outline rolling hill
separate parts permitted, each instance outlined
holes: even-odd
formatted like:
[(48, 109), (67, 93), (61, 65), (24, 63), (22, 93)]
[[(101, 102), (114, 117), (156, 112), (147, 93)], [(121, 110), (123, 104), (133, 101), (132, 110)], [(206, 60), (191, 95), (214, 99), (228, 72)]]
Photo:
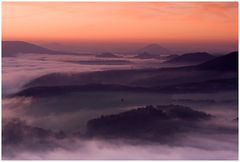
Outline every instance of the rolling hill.
[(54, 73), (42, 76), (31, 81), (25, 85), (25, 89), (17, 94), (15, 95), (24, 96), (40, 96), (64, 94), (69, 92), (104, 91), (123, 91), (146, 92), (169, 93), (195, 93), (208, 92), (231, 91), (237, 89), (238, 84), (237, 81), (238, 80), (237, 67), (238, 63), (237, 58), (237, 52), (233, 52), (224, 56), (220, 56), (210, 61), (198, 65), (174, 68), (149, 69), (127, 70), (113, 70), (93, 72), (83, 74), (75, 73), (70, 75), (62, 73)]
[(183, 65), (191, 65), (203, 63), (212, 59), (216, 57), (208, 53), (204, 52), (198, 52), (196, 53), (189, 53), (181, 55), (178, 56), (165, 62), (164, 63), (164, 64), (168, 64)]
[(216, 70), (233, 71), (237, 71), (238, 69), (238, 51), (234, 51), (226, 55), (218, 57), (214, 59), (201, 64), (196, 67), (203, 70)]

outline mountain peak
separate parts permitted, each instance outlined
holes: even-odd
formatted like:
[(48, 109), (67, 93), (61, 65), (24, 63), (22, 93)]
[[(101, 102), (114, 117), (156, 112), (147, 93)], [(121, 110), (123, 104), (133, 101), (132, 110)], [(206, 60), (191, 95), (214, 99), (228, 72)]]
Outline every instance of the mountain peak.
[(164, 55), (172, 53), (170, 52), (172, 51), (168, 49), (163, 47), (158, 44), (154, 43), (150, 44), (144, 47), (137, 52), (140, 53), (146, 52), (150, 54), (160, 55)]
[(148, 45), (145, 47), (154, 48), (162, 48), (159, 44), (155, 43), (153, 43)]

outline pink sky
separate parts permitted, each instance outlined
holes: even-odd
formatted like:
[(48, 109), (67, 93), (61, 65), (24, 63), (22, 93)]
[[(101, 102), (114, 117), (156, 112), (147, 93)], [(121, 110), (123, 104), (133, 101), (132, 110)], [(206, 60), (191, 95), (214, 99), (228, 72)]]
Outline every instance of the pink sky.
[(23, 40), (33, 42), (62, 42), (66, 43), (89, 42), (133, 42), (137, 43), (148, 42), (156, 42), (178, 44), (186, 44), (191, 43), (196, 44), (201, 43), (219, 46), (226, 43), (226, 46), (236, 46), (238, 39), (238, 2), (194, 2), (182, 3), (170, 2), (115, 2), (61, 2), (2, 2), (2, 20), (3, 40)]

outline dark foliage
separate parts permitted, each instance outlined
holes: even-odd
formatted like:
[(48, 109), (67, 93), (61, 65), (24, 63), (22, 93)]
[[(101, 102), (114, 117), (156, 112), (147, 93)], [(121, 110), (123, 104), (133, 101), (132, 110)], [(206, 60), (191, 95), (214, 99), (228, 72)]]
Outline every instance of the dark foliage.
[(119, 114), (106, 116), (102, 116), (96, 119), (90, 120), (87, 125), (87, 133), (91, 136), (107, 137), (136, 138), (159, 141), (163, 142), (167, 138), (173, 136), (178, 133), (181, 133), (189, 131), (198, 131), (198, 122), (204, 120), (209, 120), (212, 116), (203, 112), (193, 110), (193, 109), (184, 106), (174, 105), (162, 105), (160, 106), (148, 106), (124, 112)]

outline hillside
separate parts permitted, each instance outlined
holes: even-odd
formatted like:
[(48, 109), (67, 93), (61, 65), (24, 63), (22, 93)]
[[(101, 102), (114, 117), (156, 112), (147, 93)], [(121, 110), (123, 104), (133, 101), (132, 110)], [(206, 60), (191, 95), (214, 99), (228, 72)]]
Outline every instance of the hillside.
[(75, 54), (77, 53), (64, 52), (52, 50), (45, 48), (42, 47), (34, 44), (22, 41), (3, 41), (2, 44), (2, 56), (5, 57), (14, 56), (20, 53), (29, 53), (46, 54)]
[(201, 64), (196, 67), (203, 70), (216, 70), (233, 71), (237, 71), (238, 69), (238, 51), (233, 51), (235, 52), (232, 52), (226, 55), (218, 57), (214, 59)]
[(163, 63), (166, 64), (177, 64), (188, 65), (199, 64), (210, 60), (216, 57), (208, 53), (204, 52), (198, 52), (196, 53), (189, 53), (178, 56)]
[(202, 121), (211, 119), (212, 115), (202, 112), (194, 110), (188, 107), (177, 105), (160, 105), (158, 106), (148, 106), (123, 112), (118, 114), (102, 116), (99, 118), (94, 119), (89, 121), (87, 125), (87, 134), (90, 136), (94, 136), (106, 138), (129, 138), (150, 140), (162, 142), (166, 142), (165, 140), (173, 136), (178, 133), (188, 132), (195, 131), (199, 131), (198, 123)]

